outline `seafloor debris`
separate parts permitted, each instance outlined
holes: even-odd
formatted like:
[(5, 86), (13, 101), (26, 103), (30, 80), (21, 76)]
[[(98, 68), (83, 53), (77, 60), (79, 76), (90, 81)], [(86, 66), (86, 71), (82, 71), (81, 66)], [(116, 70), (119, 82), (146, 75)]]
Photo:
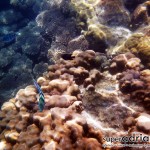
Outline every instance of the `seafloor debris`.
[[(103, 144), (109, 144), (103, 138), (107, 136), (113, 137), (124, 136), (128, 136), (134, 132), (137, 131), (142, 134), (149, 135), (150, 130), (149, 127), (150, 122), (149, 111), (145, 109), (145, 100), (149, 105), (149, 101), (147, 98), (138, 102), (138, 95), (136, 101), (132, 98), (136, 91), (143, 89), (145, 91), (149, 90), (149, 70), (145, 70), (144, 68), (140, 68), (141, 64), (139, 60), (137, 65), (130, 66), (126, 60), (136, 58), (133, 54), (129, 53), (117, 56), (113, 60), (113, 62), (121, 61), (124, 66), (124, 71), (127, 71), (127, 78), (125, 73), (119, 74), (118, 81), (116, 78), (116, 72), (112, 76), (108, 70), (100, 73), (97, 63), (99, 63), (96, 53), (90, 49), (84, 52), (80, 51), (74, 51), (72, 55), (72, 60), (67, 60), (61, 59), (57, 61), (55, 65), (48, 66), (48, 70), (43, 76), (37, 79), (38, 84), (40, 85), (45, 97), (45, 106), (43, 111), (39, 113), (38, 106), (38, 92), (33, 85), (29, 85), (24, 89), (20, 89), (16, 95), (16, 97), (11, 99), (3, 104), (1, 108), (0, 115), (1, 120), (0, 123), (0, 150), (8, 149), (13, 149), (17, 150), (24, 149), (50, 150), (63, 149), (82, 150), (84, 149), (99, 150), (103, 149)], [(124, 93), (122, 89), (124, 82), (128, 82), (128, 80), (131, 80), (130, 87), (133, 92), (129, 94)], [(143, 87), (139, 87), (142, 83)]]

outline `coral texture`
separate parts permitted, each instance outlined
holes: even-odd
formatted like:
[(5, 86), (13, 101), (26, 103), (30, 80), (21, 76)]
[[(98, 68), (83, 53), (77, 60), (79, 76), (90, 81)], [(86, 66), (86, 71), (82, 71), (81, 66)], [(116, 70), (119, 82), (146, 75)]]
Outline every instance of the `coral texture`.
[[(57, 149), (62, 147), (65, 149), (87, 149), (92, 148), (101, 149), (102, 139), (102, 133), (94, 131), (92, 126), (88, 125), (85, 119), (81, 114), (83, 107), (81, 99), (79, 87), (77, 83), (83, 84), (84, 80), (89, 79), (93, 85), (101, 78), (101, 74), (98, 70), (94, 70), (89, 73), (88, 70), (92, 70), (91, 65), (93, 63), (95, 54), (94, 51), (89, 50), (85, 53), (81, 52), (76, 56), (74, 60), (70, 61), (60, 60), (59, 65), (54, 65), (49, 67), (47, 74), (43, 77), (38, 78), (37, 82), (39, 83), (43, 91), (45, 96), (45, 100), (46, 104), (43, 112), (38, 112), (37, 101), (37, 93), (36, 89), (32, 86), (28, 86), (24, 89), (20, 89), (16, 95), (16, 97), (8, 102), (4, 103), (1, 109), (1, 116), (2, 120), (0, 125), (1, 127), (1, 143), (5, 150), (9, 145), (10, 149), (33, 149), (37, 147), (37, 149)], [(75, 66), (79, 66), (76, 69)]]
[[(37, 79), (38, 84), (40, 85), (45, 97), (45, 107), (43, 111), (39, 113), (38, 106), (38, 94), (36, 88), (32, 85), (27, 86), (25, 89), (20, 89), (17, 93), (15, 97), (2, 105), (0, 113), (0, 132), (1, 130), (0, 139), (1, 139), (0, 143), (4, 149), (13, 149), (17, 150), (22, 149), (42, 149), (46, 150), (53, 149), (96, 149), (98, 150), (103, 148), (103, 144), (109, 144), (103, 140), (103, 136), (118, 136), (129, 135), (137, 131), (149, 135), (149, 114), (143, 110), (146, 105), (140, 106), (140, 103), (148, 105), (149, 103), (148, 94), (146, 98), (146, 93), (149, 89), (149, 70), (143, 70), (140, 60), (136, 66), (130, 62), (135, 61), (136, 58), (132, 53), (121, 54), (115, 57), (112, 61), (112, 63), (116, 62), (116, 71), (117, 69), (118, 62), (121, 62), (125, 72), (119, 74), (117, 78), (120, 81), (117, 84), (116, 75), (112, 75), (107, 71), (101, 72), (97, 69), (98, 65), (101, 61), (101, 54), (97, 59), (97, 53), (91, 50), (84, 51), (86, 52), (78, 51), (74, 51), (72, 54), (72, 60), (67, 60), (61, 59), (57, 61), (55, 65), (49, 66), (47, 71), (44, 76)], [(140, 91), (145, 91), (145, 96), (138, 99), (140, 97), (136, 96), (136, 104), (133, 99), (136, 91), (138, 96)], [(130, 91), (130, 96), (125, 94)], [(130, 130), (127, 135), (126, 130)], [(119, 89), (123, 92), (122, 94)]]

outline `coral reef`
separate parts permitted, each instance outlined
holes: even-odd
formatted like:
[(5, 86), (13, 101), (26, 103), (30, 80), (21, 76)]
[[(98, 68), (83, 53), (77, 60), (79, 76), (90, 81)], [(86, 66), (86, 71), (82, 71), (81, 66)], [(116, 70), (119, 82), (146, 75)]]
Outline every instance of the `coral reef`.
[[(74, 60), (70, 61), (60, 60), (59, 65), (54, 65), (50, 66), (49, 70), (45, 76), (38, 78), (37, 82), (41, 85), (41, 89), (43, 90), (45, 97), (46, 104), (43, 112), (38, 112), (37, 101), (37, 93), (36, 89), (32, 86), (28, 86), (24, 89), (20, 89), (16, 95), (16, 97), (8, 102), (4, 103), (1, 109), (1, 117), (2, 119), (0, 124), (1, 130), (1, 143), (4, 148), (10, 147), (12, 149), (16, 149), (16, 150), (21, 148), (32, 149), (36, 147), (39, 149), (56, 149), (61, 148), (68, 149), (87, 149), (92, 148), (101, 149), (102, 139), (102, 132), (96, 132), (92, 126), (88, 125), (85, 119), (81, 114), (83, 107), (81, 99), (79, 87), (76, 83), (79, 81), (83, 82), (88, 77), (93, 85), (101, 78), (101, 73), (97, 70), (93, 71), (89, 74), (87, 68), (92, 67), (91, 64), (94, 60), (95, 52), (90, 50), (85, 52), (86, 53), (81, 52), (76, 56)], [(51, 71), (55, 76), (48, 77)], [(75, 71), (75, 66), (79, 66)], [(55, 79), (56, 75), (59, 78)], [(65, 69), (69, 67), (69, 70)]]
[[(107, 0), (103, 0), (105, 1), (100, 2), (100, 8), (98, 8), (97, 12), (98, 14), (99, 22), (102, 22), (102, 24), (106, 24), (110, 26), (120, 26), (118, 25), (124, 26), (128, 26), (130, 22), (130, 15), (128, 11), (124, 6), (124, 5), (123, 1), (117, 0), (111, 1)], [(101, 12), (102, 11), (104, 12)]]
[[(78, 35), (74, 20), (73, 21), (73, 17), (66, 17), (61, 11), (61, 9), (59, 9), (55, 6), (55, 8), (52, 4), (52, 7), (49, 3), (50, 7), (48, 10), (45, 10), (39, 14), (36, 18), (36, 21), (38, 25), (44, 29), (44, 34), (43, 36), (46, 41), (51, 45), (49, 49), (51, 51), (55, 51), (55, 49), (61, 50), (64, 51), (70, 51), (70, 46), (68, 46), (68, 43), (72, 40)], [(82, 42), (82, 39), (78, 39), (79, 43)], [(76, 45), (78, 46), (79, 44), (77, 43)]]
[[(135, 2), (127, 0), (116, 0), (112, 1), (104, 0), (38, 0), (10, 0), (7, 8), (1, 10), (0, 19), (1, 26), (0, 31), (0, 103), (2, 106), (0, 112), (0, 150), (23, 150), (33, 149), (53, 150), (60, 149), (65, 150), (69, 149), (74, 150), (92, 149), (97, 150), (105, 149), (109, 150), (118, 149), (137, 149), (125, 146), (121, 146), (118, 144), (150, 144), (149, 140), (144, 142), (110, 141), (105, 137), (113, 137), (115, 138), (134, 135), (135, 133), (146, 136), (150, 136), (150, 67), (150, 28), (149, 24), (150, 6), (150, 2), (145, 0), (135, 0)], [(44, 109), (41, 112), (38, 107), (39, 103), (39, 92), (33, 85), (29, 85), (34, 77), (37, 81), (44, 95), (45, 103)], [(3, 40), (5, 36), (11, 34), (15, 35), (13, 42), (7, 42), (12, 37), (7, 36), (6, 43)], [(5, 102), (5, 99), (10, 99)]]
[(119, 79), (119, 86), (120, 90), (124, 93), (130, 93), (130, 97), (134, 100), (135, 100), (139, 103), (142, 103), (145, 107), (149, 108), (149, 104), (150, 96), (149, 98), (150, 86), (150, 82), (149, 78), (150, 70), (148, 69), (144, 69), (144, 67), (141, 63), (140, 59), (131, 53), (127, 53), (123, 54), (120, 54), (112, 59), (112, 62), (109, 69), (112, 74), (116, 74), (116, 73), (120, 72), (117, 76), (118, 81)]
[[(103, 72), (98, 71), (100, 63), (101, 65), (101, 59), (105, 56), (99, 54), (97, 59), (97, 53), (91, 50), (86, 50), (85, 52), (81, 51), (73, 51), (71, 60), (65, 60), (61, 58), (55, 62), (57, 63), (49, 66), (47, 72), (45, 72), (43, 77), (39, 77), (37, 81), (43, 91), (45, 99), (45, 107), (43, 111), (39, 113), (38, 106), (38, 93), (36, 89), (32, 84), (18, 91), (15, 97), (4, 103), (1, 108), (0, 115), (1, 120), (0, 123), (0, 143), (3, 149), (42, 149), (46, 150), (53, 149), (96, 149), (98, 150), (103, 149), (103, 144), (109, 144), (102, 138), (106, 136), (113, 136), (113, 137), (129, 135), (137, 131), (140, 133), (149, 135), (149, 116), (148, 112), (144, 111), (144, 107), (139, 102), (131, 101), (133, 92), (143, 89), (149, 90), (149, 70), (143, 70), (140, 60), (137, 65), (130, 65), (132, 59), (139, 59), (130, 53), (118, 55), (114, 58), (112, 63), (121, 61), (124, 66), (124, 70), (127, 74), (121, 73), (117, 79), (119, 80), (119, 84), (116, 79), (116, 74), (112, 75), (108, 72), (108, 68)], [(122, 83), (127, 82), (129, 79), (131, 86), (130, 95), (122, 94), (125, 92), (121, 89)]]

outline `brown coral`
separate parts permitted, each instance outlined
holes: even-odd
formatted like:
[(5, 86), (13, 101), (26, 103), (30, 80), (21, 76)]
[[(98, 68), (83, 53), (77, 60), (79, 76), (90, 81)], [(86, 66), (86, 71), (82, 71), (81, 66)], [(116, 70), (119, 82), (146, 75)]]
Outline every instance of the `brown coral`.
[(141, 62), (139, 58), (138, 58), (133, 54), (129, 52), (122, 54), (120, 54), (116, 56), (112, 59), (111, 64), (109, 69), (112, 74), (114, 74), (118, 72), (121, 72), (127, 69), (133, 69), (138, 70), (142, 67), (140, 63)]
[(112, 59), (112, 63), (110, 66), (110, 72), (113, 73), (124, 71), (116, 76), (119, 81), (119, 86), (120, 90), (124, 93), (130, 93), (130, 97), (135, 100), (142, 103), (148, 108), (150, 105), (150, 94), (149, 96), (150, 90), (150, 81), (149, 77), (150, 73), (149, 69), (147, 69), (143, 70), (143, 66), (140, 61), (140, 59), (135, 57), (133, 54), (129, 53), (124, 53), (126, 54), (120, 54)]
[(38, 100), (38, 94), (36, 89), (32, 86), (28, 86), (24, 89), (20, 89), (16, 95), (15, 99), (11, 99), (10, 101), (3, 104), (0, 114), (1, 119), (0, 124), (1, 136), (0, 134), (1, 143), (5, 149), (16, 149), (14, 150), (24, 149), (28, 150), (41, 149), (49, 150), (50, 149), (61, 149), (59, 148), (68, 149), (95, 149), (99, 150), (102, 146), (102, 133), (99, 131), (97, 132), (92, 129), (94, 128), (87, 124), (86, 119), (80, 114), (83, 110), (83, 105), (81, 99), (81, 93), (79, 89), (79, 85), (82, 85), (89, 78), (91, 81), (90, 85), (94, 86), (98, 80), (99, 81), (101, 77), (101, 73), (92, 66), (95, 58), (95, 52), (91, 50), (86, 51), (78, 53), (73, 60), (67, 60), (69, 61), (62, 60), (58, 61), (58, 64), (52, 65), (49, 69), (47, 73), (44, 77), (40, 77), (37, 81), (44, 93), (46, 103), (45, 108), (42, 112), (38, 112), (38, 106), (37, 108)]
[(139, 113), (141, 114), (136, 114), (135, 116), (135, 114), (131, 117), (129, 117), (125, 120), (124, 125), (124, 126), (128, 128), (130, 132), (139, 132), (143, 133), (142, 132), (146, 134), (149, 134), (150, 132), (150, 124), (149, 126), (150, 122), (150, 115), (146, 113)]

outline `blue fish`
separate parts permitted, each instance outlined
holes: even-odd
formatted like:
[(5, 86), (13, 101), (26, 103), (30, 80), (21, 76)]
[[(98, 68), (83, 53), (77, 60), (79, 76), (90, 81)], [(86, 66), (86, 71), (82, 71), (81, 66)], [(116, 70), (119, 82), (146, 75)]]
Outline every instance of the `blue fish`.
[(14, 33), (10, 33), (5, 35), (4, 35), (0, 38), (0, 42), (1, 41), (7, 44), (8, 43), (14, 42), (16, 39), (16, 34)]
[(42, 112), (44, 108), (45, 104), (45, 98), (43, 93), (40, 87), (36, 81), (36, 80), (33, 79), (34, 85), (36, 88), (39, 94), (39, 99), (38, 103), (39, 111)]

